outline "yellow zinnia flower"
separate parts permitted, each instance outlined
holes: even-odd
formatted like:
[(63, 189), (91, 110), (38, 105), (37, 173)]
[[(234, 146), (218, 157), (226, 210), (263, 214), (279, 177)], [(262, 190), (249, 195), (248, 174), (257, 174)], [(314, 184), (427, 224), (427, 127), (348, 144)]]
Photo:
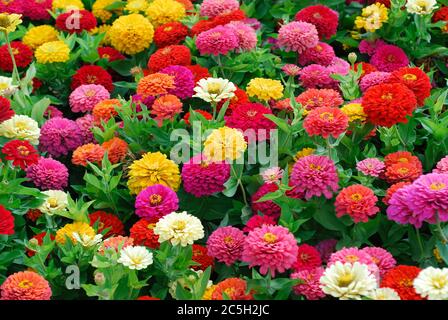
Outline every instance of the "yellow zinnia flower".
[(221, 128), (213, 130), (204, 143), (204, 154), (207, 159), (218, 162), (228, 160), (235, 160), (241, 157), (244, 153), (247, 147), (247, 144), (241, 131), (233, 128), (225, 127), (221, 127)]
[(121, 13), (122, 9), (117, 9), (112, 11), (106, 10), (106, 8), (116, 2), (116, 0), (98, 0), (93, 4), (92, 8), (92, 12), (94, 16), (102, 21), (103, 23), (107, 21), (112, 18), (114, 12), (118, 14)]
[(161, 184), (169, 187), (175, 191), (177, 191), (181, 182), (180, 174), (178, 165), (171, 160), (166, 158), (168, 157), (160, 152), (153, 153), (149, 152), (144, 154), (142, 158), (133, 162), (129, 169), (129, 174), (128, 187), (132, 195), (133, 194), (137, 194), (147, 187), (152, 186), (157, 184)]
[(364, 123), (367, 117), (367, 116), (364, 111), (362, 105), (359, 103), (350, 103), (346, 105), (344, 105), (341, 109), (341, 111), (349, 117), (349, 122), (359, 121)]
[(253, 78), (248, 84), (246, 90), (247, 94), (251, 97), (255, 97), (260, 100), (267, 101), (271, 99), (277, 100), (283, 97), (283, 86), (279, 80), (275, 80), (262, 78)]
[(80, 10), (84, 9), (84, 5), (82, 1), (80, 0), (53, 0), (52, 7), (54, 11), (58, 10), (62, 10), (66, 11), (71, 10)]
[(10, 33), (15, 31), (18, 25), (22, 23), (21, 19), (22, 15), (18, 14), (0, 13), (0, 32), (6, 33)]
[(176, 1), (172, 0), (155, 0), (149, 4), (146, 14), (148, 18), (155, 27), (159, 26), (166, 23), (178, 21), (184, 17), (185, 17), (186, 13), (185, 7), (180, 3)]
[(149, 5), (147, 1), (145, 0), (129, 0), (127, 5), (125, 6), (125, 10), (130, 12), (131, 13), (138, 13), (142, 12), (144, 13), (147, 9)]
[(91, 238), (95, 237), (96, 234), (94, 230), (88, 223), (82, 222), (77, 221), (77, 222), (67, 224), (56, 232), (55, 238), (56, 242), (64, 245), (66, 241), (66, 237), (70, 238), (73, 243), (76, 243), (77, 241), (73, 233), (77, 233), (81, 238), (87, 236)]
[(26, 33), (22, 39), (23, 43), (27, 45), (34, 50), (43, 44), (49, 42), (58, 40), (58, 31), (50, 25), (40, 25), (42, 26), (31, 27)]
[(310, 148), (306, 147), (297, 152), (295, 156), (294, 157), (294, 161), (298, 161), (299, 159), (304, 157), (307, 156), (314, 154), (315, 150), (316, 151), (314, 148)]
[(62, 41), (51, 41), (53, 42), (48, 42), (44, 44), (37, 48), (35, 55), (37, 62), (43, 64), (59, 62), (66, 62), (70, 57), (70, 50), (67, 44)]
[(382, 27), (383, 23), (388, 22), (388, 10), (384, 4), (379, 3), (375, 3), (362, 9), (361, 16), (356, 17), (355, 22), (355, 27), (358, 29), (364, 29), (369, 32), (374, 32)]
[(143, 16), (139, 14), (130, 14), (132, 15), (123, 16), (114, 21), (114, 22), (108, 33), (113, 47), (123, 53), (132, 55), (143, 51), (148, 48), (152, 42), (154, 33), (154, 29), (151, 23)]

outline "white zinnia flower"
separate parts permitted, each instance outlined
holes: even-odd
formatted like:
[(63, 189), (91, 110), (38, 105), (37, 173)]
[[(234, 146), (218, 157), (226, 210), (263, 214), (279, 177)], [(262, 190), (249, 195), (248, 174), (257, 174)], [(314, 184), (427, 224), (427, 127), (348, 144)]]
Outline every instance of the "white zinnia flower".
[(27, 140), (31, 143), (35, 145), (39, 143), (40, 130), (37, 122), (33, 119), (27, 116), (23, 115), (14, 115), (13, 117), (0, 123), (0, 136), (2, 136), (13, 139), (22, 139)]
[(17, 90), (18, 86), (12, 84), (12, 78), (4, 77), (5, 76), (0, 76), (0, 96), (9, 96), (13, 94)]
[(193, 244), (194, 241), (204, 237), (204, 230), (200, 220), (184, 211), (185, 212), (173, 212), (161, 218), (157, 223), (153, 232), (159, 236), (159, 242), (170, 241), (174, 245), (178, 245), (185, 246)]
[(91, 236), (87, 234), (83, 234), (79, 235), (76, 231), (75, 233), (72, 233), (72, 235), (76, 240), (79, 243), (83, 246), (86, 247), (90, 247), (95, 245), (101, 242), (102, 238), (102, 234), (98, 234), (94, 236)]
[(321, 287), (324, 293), (343, 300), (355, 299), (360, 300), (362, 296), (367, 296), (370, 291), (374, 290), (377, 286), (377, 282), (375, 276), (371, 274), (367, 265), (357, 262), (353, 263), (342, 263), (339, 261), (329, 267), (327, 267), (323, 275), (320, 279)]
[(129, 246), (124, 248), (120, 252), (120, 256), (117, 262), (122, 264), (130, 269), (140, 270), (146, 268), (153, 263), (153, 253), (149, 252), (147, 248), (143, 246)]
[(406, 4), (406, 8), (409, 13), (412, 13), (422, 15), (430, 14), (435, 9), (437, 4), (436, 0), (408, 0)]
[(208, 78), (199, 80), (196, 87), (193, 90), (197, 93), (192, 97), (196, 97), (208, 102), (218, 102), (224, 99), (231, 98), (235, 96), (236, 87), (233, 83), (226, 79), (218, 78)]
[(53, 215), (57, 212), (64, 211), (66, 210), (68, 204), (67, 195), (66, 193), (60, 190), (49, 190), (41, 192), (47, 196), (47, 197), (44, 202), (38, 209), (42, 212), (49, 215)]
[(415, 291), (423, 297), (426, 297), (430, 300), (448, 300), (448, 268), (439, 269), (439, 268), (428, 267), (428, 268), (422, 270), (419, 274), (414, 280), (414, 285)]
[(377, 288), (372, 291), (367, 295), (370, 299), (375, 300), (401, 300), (400, 297), (396, 291), (391, 288)]

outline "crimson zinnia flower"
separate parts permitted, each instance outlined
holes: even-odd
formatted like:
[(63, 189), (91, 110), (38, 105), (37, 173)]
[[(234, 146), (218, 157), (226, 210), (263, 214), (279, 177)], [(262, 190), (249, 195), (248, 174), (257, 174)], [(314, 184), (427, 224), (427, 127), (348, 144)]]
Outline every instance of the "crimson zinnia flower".
[(11, 212), (4, 207), (0, 204), (0, 234), (5, 235), (10, 235), (14, 234), (14, 217)]
[(27, 141), (21, 140), (13, 140), (8, 142), (3, 146), (2, 151), (6, 156), (5, 159), (13, 161), (13, 166), (18, 166), (24, 170), (25, 168), (38, 162), (39, 156), (36, 149)]
[(113, 236), (124, 235), (124, 225), (118, 217), (113, 214), (102, 211), (97, 211), (89, 214), (90, 224), (92, 227), (98, 220), (98, 232), (100, 233), (107, 229), (109, 229), (103, 238), (107, 238)]
[(106, 88), (109, 92), (113, 92), (114, 88), (112, 77), (106, 70), (99, 66), (91, 65), (86, 65), (77, 70), (76, 74), (72, 78), (71, 89), (73, 90), (81, 85), (86, 84), (94, 84), (101, 85)]
[(11, 109), (11, 105), (10, 100), (0, 96), (0, 123), (9, 119), (16, 113)]
[[(33, 60), (33, 51), (26, 45), (19, 41), (11, 41), (11, 47), (17, 67), (20, 68), (26, 68)], [(5, 44), (0, 47), (0, 69), (6, 72), (13, 72), (13, 65), (12, 60), (9, 53), (7, 44)]]

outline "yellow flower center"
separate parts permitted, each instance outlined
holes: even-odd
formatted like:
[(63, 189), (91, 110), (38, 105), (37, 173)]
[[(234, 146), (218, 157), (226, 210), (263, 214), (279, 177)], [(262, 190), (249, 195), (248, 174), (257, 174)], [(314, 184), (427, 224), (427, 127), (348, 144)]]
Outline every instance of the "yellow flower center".
[(97, 82), (97, 77), (93, 75), (88, 75), (87, 78), (87, 83), (90, 84), (95, 84), (96, 80)]
[(173, 224), (173, 227), (174, 231), (182, 231), (184, 230), (186, 226), (186, 222), (182, 220), (180, 221), (178, 221)]
[(9, 87), (7, 83), (2, 82), (1, 84), (0, 82), (0, 90), (4, 90), (8, 88)]
[(266, 242), (271, 244), (276, 242), (277, 238), (277, 236), (275, 234), (268, 232), (264, 234), (263, 238), (265, 241)]
[(25, 280), (21, 281), (18, 285), (20, 288), (24, 289), (28, 289), (32, 287), (33, 287), (33, 283), (29, 280)]
[(403, 77), (403, 79), (411, 81), (415, 81), (417, 78), (417, 76), (413, 74), (404, 74)]
[(57, 199), (53, 198), (49, 198), (51, 199), (48, 199), (48, 202), (51, 208), (54, 208), (58, 206), (58, 202)]
[(399, 158), (398, 161), (402, 163), (408, 163), (409, 162), (407, 158), (403, 157), (401, 158)]
[(172, 30), (172, 27), (170, 26), (166, 27), (165, 26), (164, 31), (167, 32)]
[(387, 56), (387, 61), (390, 62), (395, 62), (396, 58), (394, 55), (391, 54)]
[(324, 112), (320, 114), (320, 118), (328, 121), (333, 121), (334, 119), (334, 117), (332, 113), (328, 112)]
[(151, 230), (155, 228), (156, 224), (155, 223), (151, 223), (147, 225), (147, 229)]
[(208, 92), (212, 94), (217, 94), (221, 91), (221, 87), (219, 83), (210, 83), (208, 86)]
[(435, 288), (438, 289), (443, 289), (448, 283), (448, 279), (445, 277), (441, 276), (437, 276), (437, 277), (432, 279), (432, 283)]
[(91, 97), (95, 96), (95, 91), (91, 89), (90, 89), (86, 91), (85, 94), (86, 97)]
[(351, 199), (354, 201), (358, 201), (362, 200), (363, 196), (362, 195), (358, 193), (355, 193), (351, 195)]
[(168, 47), (165, 48), (160, 52), (164, 55), (166, 55), (170, 53), (171, 51), (172, 50)]
[(411, 279), (405, 278), (407, 279), (404, 279), (399, 282), (400, 286), (409, 287), (413, 287), (413, 281)]
[(317, 45), (315, 48), (316, 51), (321, 52), (323, 48), (322, 47), (321, 45)]
[(320, 15), (321, 14), (317, 12), (313, 14), (313, 17), (317, 19), (321, 19), (323, 17)]
[(398, 171), (398, 173), (403, 174), (407, 174), (409, 171), (409, 169), (407, 168), (400, 168), (396, 171)]
[(224, 243), (228, 244), (232, 244), (233, 242), (233, 238), (230, 236), (226, 236), (224, 239)]
[(232, 297), (235, 291), (236, 290), (232, 287), (230, 287), (223, 290), (223, 291), (228, 297)]
[(21, 156), (28, 156), (30, 152), (29, 151), (25, 146), (19, 146), (17, 149), (17, 150)]
[(12, 48), (12, 51), (13, 55), (17, 55), (21, 52), (16, 48)]
[(319, 171), (323, 168), (319, 165), (316, 165), (312, 163), (309, 165), (309, 167), (310, 169)]
[(387, 94), (383, 94), (381, 97), (382, 99), (387, 100), (392, 100), (393, 98), (393, 97), (392, 93), (385, 93)]
[(443, 183), (439, 182), (435, 182), (430, 185), (430, 189), (434, 190), (435, 191), (441, 190), (445, 188), (447, 186)]
[(15, 125), (18, 130), (26, 130), (27, 126), (28, 125), (24, 122), (19, 121), (18, 123), (17, 121)]
[(249, 117), (253, 117), (257, 115), (257, 111), (253, 110), (251, 110), (247, 112), (247, 114)]
[(142, 257), (138, 256), (134, 257), (130, 257), (130, 259), (134, 265), (136, 265), (141, 264), (142, 260)]
[(104, 228), (105, 224), (103, 222), (99, 222), (98, 225), (98, 227), (100, 230)]
[(110, 55), (109, 54), (105, 54), (105, 53), (100, 57), (106, 59), (110, 59)]
[(338, 285), (341, 287), (347, 287), (353, 280), (354, 279), (353, 274), (349, 273), (347, 273), (343, 275), (338, 279)]
[(347, 255), (345, 258), (346, 261), (352, 263), (353, 263), (359, 260), (359, 257), (355, 255)]
[(162, 196), (158, 194), (155, 194), (151, 195), (149, 200), (151, 205), (155, 205), (153, 206), (159, 205), (162, 201)]

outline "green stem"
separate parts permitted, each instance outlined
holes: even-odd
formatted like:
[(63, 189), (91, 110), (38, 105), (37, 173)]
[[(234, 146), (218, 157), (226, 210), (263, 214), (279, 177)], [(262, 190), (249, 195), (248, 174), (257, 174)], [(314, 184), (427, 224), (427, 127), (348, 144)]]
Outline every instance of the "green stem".
[[(247, 199), (246, 192), (243, 185), (241, 180), (239, 176), (238, 179), (238, 184), (241, 190), (243, 197), (244, 202), (247, 207), (248, 205)], [(233, 166), (232, 164), (231, 169), (232, 171), (234, 176), (236, 177), (237, 176)]]
[(5, 38), (7, 43), (8, 51), (12, 60), (13, 66), (13, 71), (12, 76), (13, 80), (13, 84), (19, 84), (20, 82), (20, 78), (17, 66), (15, 59), (14, 53), (13, 53), (9, 38), (7, 33), (5, 31)]
[(213, 118), (212, 118), (214, 122), (216, 119), (217, 108), (217, 104), (216, 102), (212, 102)]
[(223, 78), (227, 79), (225, 73), (222, 62), (221, 61), (221, 56), (219, 53), (217, 57), (217, 62), (221, 72)]
[(448, 243), (448, 240), (445, 235), (441, 226), (441, 223), (439, 219), (439, 215), (437, 214), (436, 214), (436, 224), (437, 230), (444, 244)]
[(397, 125), (394, 125), (395, 130), (398, 138), (401, 143), (406, 150), (406, 144), (402, 138), (399, 132), (398, 127)]
[(423, 259), (424, 256), (424, 250), (422, 241), (419, 229), (417, 228), (415, 228), (416, 232), (417, 239), (421, 253)]

